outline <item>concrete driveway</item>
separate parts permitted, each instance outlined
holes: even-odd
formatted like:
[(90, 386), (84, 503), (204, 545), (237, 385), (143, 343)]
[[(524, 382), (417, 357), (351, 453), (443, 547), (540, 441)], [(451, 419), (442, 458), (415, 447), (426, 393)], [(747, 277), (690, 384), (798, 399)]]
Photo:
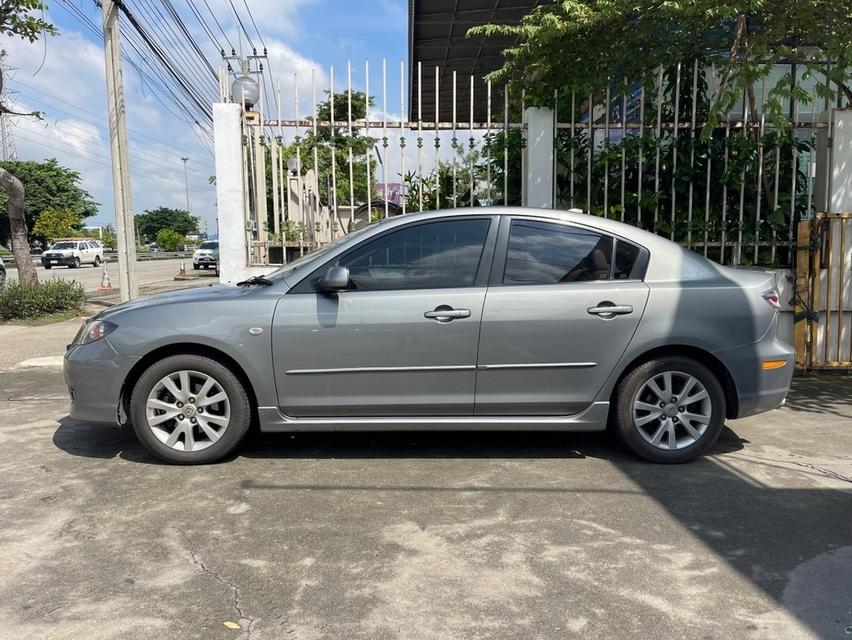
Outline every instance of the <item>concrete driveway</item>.
[(839, 376), (798, 380), (787, 407), (763, 416), (730, 423), (711, 456), (683, 466), (656, 466), (636, 460), (601, 434), (494, 433), (255, 435), (234, 460), (206, 467), (164, 467), (148, 457), (128, 431), (81, 424), (66, 417), (68, 404), (59, 367), (14, 367), (0, 375), (0, 638), (398, 638), (402, 639), (499, 638), (849, 638), (852, 624), (852, 379)]

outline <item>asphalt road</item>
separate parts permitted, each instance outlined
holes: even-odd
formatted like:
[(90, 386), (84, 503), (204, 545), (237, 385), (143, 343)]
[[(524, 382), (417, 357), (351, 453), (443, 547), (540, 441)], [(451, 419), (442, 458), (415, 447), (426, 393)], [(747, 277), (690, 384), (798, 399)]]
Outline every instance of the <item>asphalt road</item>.
[[(154, 260), (137, 262), (137, 279), (140, 287), (154, 287), (163, 286), (174, 282), (174, 276), (178, 275), (180, 267), (180, 260)], [(68, 280), (75, 280), (81, 283), (87, 291), (95, 291), (100, 286), (102, 277), (102, 267), (95, 268), (89, 264), (76, 269), (70, 269), (66, 267), (57, 267), (47, 270), (40, 266), (36, 267), (40, 281), (46, 281), (52, 278)], [(113, 288), (118, 288), (118, 275), (116, 263), (112, 262), (107, 265)], [(212, 281), (216, 278), (213, 270), (201, 270), (199, 273)], [(17, 279), (17, 269), (8, 269), (8, 277), (9, 281)], [(193, 274), (191, 260), (186, 260), (187, 273)]]
[(852, 631), (852, 377), (798, 380), (786, 407), (764, 415), (730, 423), (711, 455), (691, 465), (663, 466), (640, 462), (600, 434), (485, 433), (255, 434), (236, 457), (220, 464), (201, 467), (165, 466), (148, 457), (129, 431), (78, 423), (67, 417), (68, 402), (57, 358), (13, 364), (0, 373), (0, 535), (0, 638), (402, 639), (407, 640), (556, 638), (611, 639), (629, 638), (742, 639), (848, 638)]

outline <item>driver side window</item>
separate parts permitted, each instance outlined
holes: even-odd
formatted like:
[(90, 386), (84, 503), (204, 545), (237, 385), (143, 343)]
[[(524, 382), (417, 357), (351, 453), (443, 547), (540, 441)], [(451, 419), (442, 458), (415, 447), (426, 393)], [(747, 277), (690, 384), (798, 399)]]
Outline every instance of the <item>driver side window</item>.
[(351, 289), (363, 291), (446, 288), (473, 286), (490, 224), (490, 219), (456, 219), (408, 226), (368, 242), (342, 257), (338, 264), (349, 269)]

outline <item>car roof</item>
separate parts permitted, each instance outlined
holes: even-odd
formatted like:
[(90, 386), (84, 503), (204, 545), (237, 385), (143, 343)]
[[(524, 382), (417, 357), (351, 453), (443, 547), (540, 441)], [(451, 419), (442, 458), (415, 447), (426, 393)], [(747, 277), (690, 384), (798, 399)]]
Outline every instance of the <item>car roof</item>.
[[(651, 254), (644, 281), (682, 281), (686, 279), (713, 277), (721, 267), (707, 259), (661, 236), (623, 222), (585, 213), (578, 209), (566, 210), (510, 206), (486, 206), (482, 207), (468, 207), (411, 213), (392, 217), (371, 225), (377, 231), (419, 220), (437, 219), (443, 217), (495, 215), (506, 216), (523, 216), (570, 223), (617, 236), (647, 248)], [(372, 234), (361, 237), (366, 240)]]

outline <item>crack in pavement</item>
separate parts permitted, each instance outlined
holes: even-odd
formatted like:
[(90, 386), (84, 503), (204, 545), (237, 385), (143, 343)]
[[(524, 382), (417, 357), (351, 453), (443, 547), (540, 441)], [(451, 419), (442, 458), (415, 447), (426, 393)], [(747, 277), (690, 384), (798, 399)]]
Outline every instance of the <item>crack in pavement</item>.
[(851, 478), (827, 468), (822, 467), (813, 463), (800, 462), (791, 460), (783, 460), (762, 456), (758, 454), (735, 454), (736, 457), (746, 460), (758, 460), (768, 462), (774, 462), (780, 464), (787, 464), (809, 469), (829, 478), (852, 484), (852, 478)]
[(189, 553), (194, 564), (200, 568), (205, 573), (211, 576), (218, 582), (232, 591), (232, 595), (233, 607), (236, 614), (238, 623), (242, 623), (243, 620), (247, 620), (248, 624), (246, 628), (246, 638), (250, 638), (253, 626), (256, 621), (254, 618), (243, 612), (241, 604), (242, 591), (236, 583), (229, 581), (224, 578), (217, 572), (207, 566), (198, 556), (193, 549), (188, 535), (185, 531), (179, 530), (179, 533), (184, 537), (186, 544), (186, 548)]

